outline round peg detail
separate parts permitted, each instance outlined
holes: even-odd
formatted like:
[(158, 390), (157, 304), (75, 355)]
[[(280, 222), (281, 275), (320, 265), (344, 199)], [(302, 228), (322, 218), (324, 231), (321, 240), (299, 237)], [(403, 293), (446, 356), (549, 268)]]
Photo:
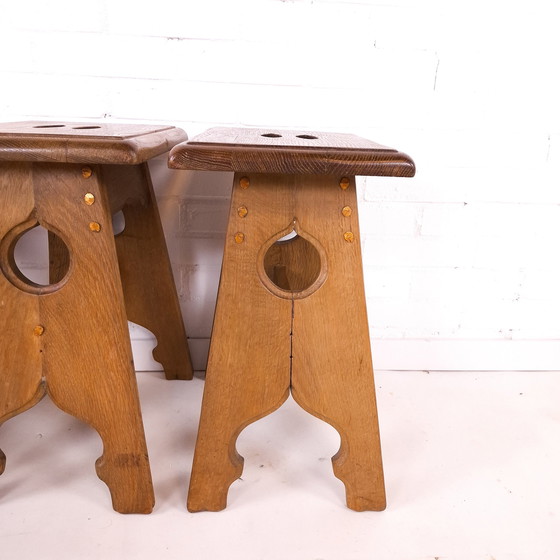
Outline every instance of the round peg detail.
[(90, 194), (89, 192), (84, 195), (83, 199), (85, 203), (85, 204), (90, 206), (94, 204), (95, 202), (95, 197), (91, 192)]
[(350, 185), (350, 180), (346, 177), (342, 177), (339, 183), (340, 187), (342, 190), (346, 190)]

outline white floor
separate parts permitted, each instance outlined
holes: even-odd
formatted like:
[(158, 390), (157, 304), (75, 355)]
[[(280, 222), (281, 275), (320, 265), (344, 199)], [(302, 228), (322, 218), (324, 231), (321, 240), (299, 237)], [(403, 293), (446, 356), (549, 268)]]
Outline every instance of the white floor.
[(35, 408), (7, 422), (0, 430), (0, 445), (9, 460), (0, 481), (0, 546), (2, 559), (87, 559), (334, 560), (560, 560), (560, 372), (486, 373), (377, 372), (376, 376), (388, 497), (387, 511), (358, 513), (345, 509), (342, 483), (333, 477), (329, 459), (339, 447), (335, 430), (303, 412), (290, 400), (277, 412), (245, 429), (237, 445), (245, 460), (244, 476), (230, 488), (228, 508), (224, 512), (188, 514), (185, 501), (203, 382), (166, 382), (159, 373), (138, 374), (157, 502), (152, 515), (123, 515), (112, 512), (108, 490), (94, 473), (94, 461), (101, 453), (101, 442), (93, 430), (61, 412), (45, 399)]

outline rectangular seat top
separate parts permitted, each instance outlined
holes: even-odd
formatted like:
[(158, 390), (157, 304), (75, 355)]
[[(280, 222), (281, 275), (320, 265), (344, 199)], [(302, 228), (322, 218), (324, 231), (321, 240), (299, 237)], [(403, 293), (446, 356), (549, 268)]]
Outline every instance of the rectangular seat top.
[(137, 164), (168, 151), (175, 145), (187, 139), (187, 135), (182, 129), (167, 125), (121, 124), (114, 123), (83, 123), (28, 121), (26, 122), (0, 123), (0, 161), (26, 161), (95, 164), (101, 163), (116, 164)]
[(414, 163), (410, 157), (398, 151), (352, 134), (282, 130), (239, 128), (213, 128), (189, 141), (179, 144), (171, 150), (169, 163), (170, 167), (180, 169), (235, 171), (242, 172), (333, 174), (342, 173), (353, 175), (413, 176), (415, 171)]

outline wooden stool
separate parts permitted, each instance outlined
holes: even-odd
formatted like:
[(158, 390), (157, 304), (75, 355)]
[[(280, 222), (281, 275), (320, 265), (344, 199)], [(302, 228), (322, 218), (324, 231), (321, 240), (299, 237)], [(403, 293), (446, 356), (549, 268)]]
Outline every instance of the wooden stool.
[(386, 504), (369, 337), (363, 281), (355, 183), (354, 175), (414, 176), (414, 162), (404, 154), (352, 135), (240, 129), (212, 129), (191, 141), (177, 145), (170, 153), (170, 167), (181, 169), (235, 171), (233, 193), (198, 436), (187, 503), (189, 511), (220, 510), (226, 506), (228, 486), (242, 474), (243, 458), (236, 452), (235, 441), (244, 427), (278, 408), (292, 391), (293, 398), (307, 411), (332, 425), (341, 435), (341, 448), (333, 458), (334, 474), (345, 483), (348, 507), (355, 510), (383, 510)]
[[(187, 138), (183, 130), (166, 126), (24, 122), (0, 124), (0, 333), (0, 424), (37, 403), (47, 392), (58, 407), (93, 426), (102, 438), (104, 449), (96, 464), (97, 473), (110, 489), (114, 509), (123, 513), (148, 513), (153, 509), (154, 497), (126, 318), (145, 326), (159, 339), (153, 358), (162, 363), (168, 378), (191, 379), (192, 372), (184, 328), (154, 194), (146, 161)], [(22, 234), (39, 225), (49, 231), (50, 279), (45, 286), (28, 280), (18, 268), (13, 251)], [(126, 224), (123, 232), (114, 237), (111, 216), (122, 209)], [(6, 457), (0, 450), (0, 473), (4, 471)]]

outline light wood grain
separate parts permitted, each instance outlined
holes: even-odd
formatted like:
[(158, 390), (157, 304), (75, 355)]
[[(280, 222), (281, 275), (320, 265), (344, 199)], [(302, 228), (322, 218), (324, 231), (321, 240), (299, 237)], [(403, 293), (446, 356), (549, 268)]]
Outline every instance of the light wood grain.
[[(198, 437), (188, 499), (189, 511), (220, 510), (226, 506), (227, 488), (241, 475), (242, 461), (235, 449), (235, 441), (245, 426), (276, 409), (285, 399), (290, 390), (298, 403), (309, 412), (333, 425), (341, 435), (341, 450), (333, 460), (334, 472), (346, 485), (348, 507), (358, 510), (385, 508), (385, 498), (373, 377), (361, 266), (357, 216), (346, 218), (339, 211), (346, 205), (356, 208), (355, 184), (353, 180), (346, 192), (339, 188), (339, 178), (333, 176), (261, 174), (249, 175), (250, 187), (244, 190), (238, 185), (243, 174), (236, 174), (219, 294)], [(289, 232), (295, 222), (300, 235), (297, 239), (276, 245), (270, 243)], [(310, 293), (307, 289), (324, 273), (325, 279)], [(356, 236), (353, 243), (346, 242), (343, 234), (350, 231)], [(237, 212), (239, 205), (250, 211), (244, 219)], [(236, 233), (244, 233), (243, 243), (236, 243)], [(267, 273), (268, 281), (263, 282), (259, 267)], [(270, 263), (259, 262), (267, 254)], [(282, 271), (280, 279), (273, 273), (278, 269)], [(273, 248), (272, 254), (262, 248)]]
[[(16, 398), (7, 399), (4, 392), (0, 422), (35, 404), (42, 384), (57, 406), (94, 427), (100, 433), (104, 446), (103, 455), (97, 463), (97, 474), (108, 484), (116, 511), (149, 513), (153, 506), (154, 498), (134, 373), (127, 322), (111, 224), (111, 215), (103, 184), (97, 178), (97, 173), (88, 179), (82, 178), (81, 167), (57, 164), (2, 164), (2, 207), (21, 214), (8, 218), (2, 213), (2, 224), (18, 223), (26, 215), (57, 235), (68, 247), (71, 258), (70, 270), (60, 284), (43, 288), (30, 284), (26, 287), (10, 284), (10, 273), (1, 276), (2, 300), (14, 310), (1, 316), (3, 331), (12, 335), (1, 339), (2, 355), (1, 370), (3, 385), (18, 393)], [(94, 193), (98, 203), (85, 208), (83, 192)], [(3, 249), (0, 256), (3, 272), (13, 265)], [(19, 196), (22, 184), (28, 185), (28, 196), (22, 200)], [(93, 220), (101, 226), (100, 232), (92, 232), (88, 226)], [(22, 348), (17, 354), (12, 353), (14, 344)]]
[[(333, 425), (342, 437), (340, 449), (333, 459), (334, 472), (345, 484), (348, 507), (357, 511), (385, 509), (386, 504), (374, 382), (364, 290), (355, 183), (354, 178), (346, 190), (340, 190), (338, 177), (301, 177), (294, 187), (295, 212), (302, 215), (300, 222), (302, 227), (319, 239), (327, 255), (328, 277), (320, 289), (309, 297), (295, 300), (293, 325), (292, 392), (295, 400), (309, 412)], [(341, 209), (346, 206), (354, 210), (349, 217), (342, 216)], [(353, 233), (355, 239), (349, 243), (344, 236), (347, 231)]]
[(147, 328), (156, 336), (157, 344), (153, 351), (153, 358), (162, 364), (167, 379), (192, 379), (193, 371), (184, 324), (160, 218), (147, 164), (135, 166), (103, 166), (103, 175), (107, 185), (112, 213), (123, 210), (125, 229), (115, 237), (121, 280), (123, 284), (127, 316), (130, 320)]
[[(278, 408), (290, 392), (303, 409), (332, 425), (341, 434), (341, 447), (333, 459), (334, 474), (345, 483), (347, 507), (359, 511), (385, 509), (386, 503), (374, 380), (363, 282), (355, 175), (413, 176), (415, 171), (413, 160), (398, 151), (349, 135), (237, 129), (213, 129), (189, 142), (177, 145), (170, 154), (170, 167), (235, 171), (232, 201), (200, 423), (187, 504), (190, 511), (216, 511), (226, 507), (229, 485), (241, 475), (243, 462), (234, 445), (243, 427)], [(291, 232), (298, 234), (294, 239), (284, 239)]]
[[(204, 396), (188, 499), (188, 511), (217, 511), (226, 507), (227, 491), (231, 483), (241, 475), (243, 460), (234, 447), (237, 437), (244, 427), (277, 409), (289, 395), (290, 379), (290, 337), (292, 304), (289, 300), (271, 297), (260, 281), (255, 265), (260, 247), (270, 237), (270, 233), (286, 228), (283, 194), (261, 189), (242, 189), (236, 176), (225, 246), (223, 265), (207, 370)], [(237, 209), (240, 205), (249, 208), (249, 215), (245, 218), (239, 217)], [(271, 208), (270, 214), (263, 214), (258, 211), (264, 204)], [(236, 243), (236, 234), (244, 233), (243, 243)]]
[[(97, 473), (110, 489), (114, 509), (123, 513), (150, 513), (155, 502), (131, 351), (127, 317), (154, 330), (159, 342), (154, 355), (163, 364), (169, 378), (191, 378), (192, 372), (181, 315), (149, 173), (144, 160), (169, 148), (177, 139), (186, 137), (182, 131), (168, 127), (126, 126), (85, 128), (67, 123), (62, 127), (38, 127), (36, 122), (0, 126), (0, 325), (3, 335), (0, 339), (0, 424), (34, 404), (47, 392), (58, 407), (96, 428), (103, 442), (103, 453), (96, 463)], [(43, 287), (26, 279), (16, 265), (14, 249), (21, 235), (39, 224), (49, 231), (49, 283)], [(127, 226), (116, 242), (112, 226), (112, 214), (122, 208)], [(6, 466), (6, 455), (0, 451), (0, 474)], [(93, 165), (109, 161), (116, 165)]]
[[(0, 394), (0, 424), (34, 405), (45, 393), (43, 378), (41, 339), (33, 335), (33, 328), (40, 323), (40, 314), (38, 298), (22, 291), (16, 290), (7, 278), (5, 272), (10, 265), (7, 258), (13, 251), (13, 244), (8, 236), (15, 225), (29, 221), (34, 211), (34, 193), (30, 166), (26, 164), (0, 164), (0, 203), (2, 209), (0, 223), (0, 267), (3, 273), (0, 277), (0, 343), (0, 373), (3, 382)], [(0, 451), (0, 473), (4, 470), (6, 462), (5, 454)]]

